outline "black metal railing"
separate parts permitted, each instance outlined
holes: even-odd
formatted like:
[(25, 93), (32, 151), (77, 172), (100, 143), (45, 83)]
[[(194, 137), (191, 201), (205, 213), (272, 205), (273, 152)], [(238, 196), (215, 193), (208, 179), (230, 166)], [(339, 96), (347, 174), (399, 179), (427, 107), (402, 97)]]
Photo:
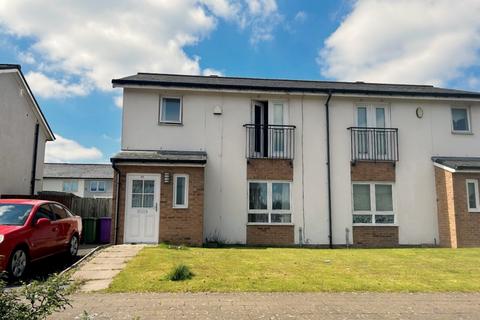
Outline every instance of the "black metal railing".
[(398, 147), (398, 128), (385, 128), (363, 127), (350, 127), (349, 129), (351, 133), (351, 158), (352, 162), (359, 161), (389, 161), (394, 162), (399, 160)]
[(246, 155), (247, 159), (284, 159), (291, 160), (294, 158), (295, 142), (295, 126), (289, 125), (267, 125), (245, 124), (246, 132)]

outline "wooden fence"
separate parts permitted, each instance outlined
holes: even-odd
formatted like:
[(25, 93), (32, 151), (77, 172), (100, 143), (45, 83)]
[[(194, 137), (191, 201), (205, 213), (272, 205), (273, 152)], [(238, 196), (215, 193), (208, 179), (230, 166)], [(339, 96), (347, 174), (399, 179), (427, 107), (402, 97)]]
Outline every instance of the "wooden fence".
[(73, 213), (82, 217), (111, 217), (112, 203), (112, 198), (73, 198), (71, 208), (70, 208)]
[(74, 214), (83, 217), (111, 217), (112, 205), (112, 198), (82, 198), (69, 193), (55, 192), (41, 192), (37, 195), (19, 195), (3, 194), (0, 198), (7, 199), (11, 198), (26, 199), (37, 199), (53, 201), (61, 203), (71, 210)]

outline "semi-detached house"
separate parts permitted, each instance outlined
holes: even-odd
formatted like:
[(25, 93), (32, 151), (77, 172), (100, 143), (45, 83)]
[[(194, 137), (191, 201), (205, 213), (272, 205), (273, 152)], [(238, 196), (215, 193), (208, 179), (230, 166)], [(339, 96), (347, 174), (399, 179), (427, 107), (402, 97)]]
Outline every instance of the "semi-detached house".
[(113, 241), (117, 243), (148, 243), (167, 242), (199, 245), (209, 240), (252, 245), (345, 245), (368, 246), (435, 245), (450, 247), (480, 246), (480, 93), (440, 88), (426, 85), (405, 85), (350, 82), (306, 81), (140, 73), (113, 81), (113, 86), (123, 88), (123, 117), (121, 151), (111, 159), (115, 171)]

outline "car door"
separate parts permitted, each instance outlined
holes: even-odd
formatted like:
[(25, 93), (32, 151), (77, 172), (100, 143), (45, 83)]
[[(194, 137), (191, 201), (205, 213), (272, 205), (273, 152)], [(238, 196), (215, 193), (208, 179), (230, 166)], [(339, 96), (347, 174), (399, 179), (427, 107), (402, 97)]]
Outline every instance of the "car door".
[(69, 230), (71, 226), (71, 222), (68, 220), (69, 216), (67, 212), (63, 206), (59, 204), (53, 203), (50, 206), (55, 217), (55, 221), (54, 223), (58, 226), (58, 230), (56, 236), (56, 250), (61, 251), (65, 249), (68, 243)]
[[(51, 254), (55, 251), (57, 234), (58, 232), (58, 226), (55, 224), (53, 212), (48, 204), (46, 204), (39, 207), (35, 213), (32, 222), (32, 232), (29, 239), (30, 245), (30, 253), (32, 260), (34, 260)], [(51, 223), (47, 225), (42, 225), (40, 226), (35, 223), (41, 218), (45, 218), (51, 221)]]

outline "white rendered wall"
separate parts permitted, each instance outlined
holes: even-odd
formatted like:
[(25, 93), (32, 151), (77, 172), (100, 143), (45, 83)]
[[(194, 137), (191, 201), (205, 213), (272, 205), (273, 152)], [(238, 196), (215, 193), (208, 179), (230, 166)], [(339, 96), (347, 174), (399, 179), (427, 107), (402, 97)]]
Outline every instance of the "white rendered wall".
[[(35, 126), (37, 120), (26, 94), (21, 94), (21, 87), (15, 73), (0, 73), (0, 146), (1, 150), (0, 155), (0, 194), (30, 194), (30, 188), (33, 157)], [(42, 185), (45, 142), (46, 141), (45, 134), (40, 126), (38, 141), (35, 192), (41, 191)]]
[[(293, 222), (295, 226), (295, 241), (299, 243), (299, 227), (303, 232), (303, 241), (312, 244), (328, 244), (328, 222), (325, 102), (326, 96), (258, 95), (243, 93), (169, 92), (150, 89), (125, 89), (124, 94), (122, 150), (205, 150), (208, 156), (205, 179), (205, 237), (215, 236), (232, 243), (245, 243), (247, 216), (247, 189), (245, 152), (246, 134), (243, 125), (250, 122), (250, 108), (252, 100), (283, 100), (288, 107), (289, 124), (296, 126), (295, 139), (294, 180), (292, 184), (292, 196)], [(350, 132), (346, 129), (354, 125), (354, 105), (359, 102), (381, 102), (389, 104), (391, 111), (391, 127), (399, 128), (399, 150), (400, 160), (396, 165), (396, 182), (394, 187), (395, 207), (401, 244), (433, 244), (438, 237), (436, 213), (436, 199), (431, 156), (480, 156), (480, 106), (471, 107), (473, 135), (452, 135), (451, 128), (450, 102), (424, 101), (390, 99), (386, 100), (372, 99), (342, 98), (333, 96), (330, 105), (333, 234), (334, 244), (346, 244), (346, 227), (350, 232), (348, 242), (352, 243), (352, 211), (350, 165)], [(158, 114), (159, 96), (166, 93), (173, 96), (183, 96), (183, 126), (158, 125)], [(415, 111), (420, 105), (425, 112), (422, 119), (417, 119)], [(214, 107), (222, 107), (222, 115), (213, 115)]]

